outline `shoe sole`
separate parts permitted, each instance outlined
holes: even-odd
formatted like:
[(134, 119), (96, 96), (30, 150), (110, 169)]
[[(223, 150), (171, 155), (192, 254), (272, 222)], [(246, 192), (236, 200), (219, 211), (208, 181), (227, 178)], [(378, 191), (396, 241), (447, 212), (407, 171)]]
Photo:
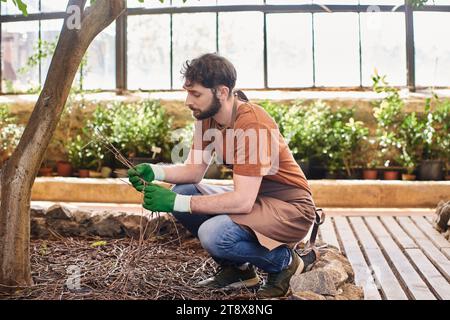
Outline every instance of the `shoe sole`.
[(254, 278), (245, 280), (233, 283), (226, 286), (221, 289), (235, 289), (248, 288), (255, 287), (260, 284), (260, 279), (257, 277)]
[(299, 262), (299, 264), (294, 274), (298, 276), (299, 275), (305, 271), (304, 268), (305, 270), (305, 265), (303, 261), (304, 260), (299, 257), (298, 256)]

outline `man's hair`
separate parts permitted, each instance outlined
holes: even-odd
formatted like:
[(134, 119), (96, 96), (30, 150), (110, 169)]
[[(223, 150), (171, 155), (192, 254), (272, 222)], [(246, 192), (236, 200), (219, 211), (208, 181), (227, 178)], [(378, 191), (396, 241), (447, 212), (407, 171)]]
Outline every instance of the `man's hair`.
[(215, 89), (220, 85), (223, 85), (229, 88), (231, 95), (236, 83), (237, 74), (235, 68), (231, 62), (225, 58), (215, 53), (208, 53), (190, 61), (186, 61), (181, 72), (188, 85), (199, 84), (206, 88)]

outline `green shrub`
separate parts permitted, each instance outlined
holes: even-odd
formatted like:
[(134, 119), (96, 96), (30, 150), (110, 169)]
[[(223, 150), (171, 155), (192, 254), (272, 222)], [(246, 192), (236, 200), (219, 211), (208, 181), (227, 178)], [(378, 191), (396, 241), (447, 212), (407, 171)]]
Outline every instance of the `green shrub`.
[(11, 115), (9, 110), (7, 106), (0, 105), (0, 160), (0, 166), (10, 157), (17, 146), (19, 142), (24, 130), (24, 126), (16, 124), (17, 119)]
[(263, 101), (259, 104), (259, 105), (265, 109), (278, 125), (280, 132), (284, 137), (285, 135), (285, 129), (284, 127), (287, 115), (289, 112), (290, 108), (286, 105), (277, 103), (267, 100)]
[(70, 162), (75, 169), (88, 169), (95, 170), (99, 171), (101, 167), (104, 154), (103, 146), (96, 141), (91, 139), (85, 131), (75, 137), (70, 139), (67, 144), (67, 148), (68, 156)]
[(159, 102), (151, 100), (146, 100), (138, 103), (115, 103), (104, 106), (98, 106), (94, 112), (92, 118), (87, 122), (86, 127), (92, 131), (98, 130), (122, 153), (126, 156), (130, 157), (135, 156), (150, 156), (152, 153), (151, 148), (155, 146), (162, 149), (162, 159), (169, 159), (171, 143), (169, 134), (171, 130), (172, 122), (172, 118), (167, 115)]

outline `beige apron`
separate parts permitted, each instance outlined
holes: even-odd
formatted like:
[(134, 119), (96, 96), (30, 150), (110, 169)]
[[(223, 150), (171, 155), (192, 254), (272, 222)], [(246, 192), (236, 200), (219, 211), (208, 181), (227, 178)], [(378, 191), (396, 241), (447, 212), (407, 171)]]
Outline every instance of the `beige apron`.
[[(292, 247), (300, 241), (304, 239), (312, 226), (315, 216), (315, 206), (311, 196), (308, 192), (302, 189), (263, 179), (261, 185), (259, 192), (254, 205), (250, 213), (246, 214), (229, 214), (230, 218), (239, 225), (246, 226), (254, 232), (261, 245), (271, 250), (281, 245), (286, 244)], [(233, 191), (233, 186), (221, 186), (199, 183), (196, 186), (201, 193), (205, 195), (215, 194)]]

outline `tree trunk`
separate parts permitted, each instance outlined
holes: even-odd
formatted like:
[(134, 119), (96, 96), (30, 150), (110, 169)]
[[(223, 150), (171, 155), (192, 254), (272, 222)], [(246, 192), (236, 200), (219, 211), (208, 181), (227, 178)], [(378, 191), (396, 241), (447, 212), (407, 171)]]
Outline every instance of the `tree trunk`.
[(0, 235), (0, 289), (10, 291), (18, 287), (32, 285), (29, 253), (30, 237), (30, 207), (31, 189), (49, 143), (59, 121), (80, 63), (92, 40), (126, 10), (126, 4), (124, 0), (96, 0), (92, 7), (84, 9), (87, 0), (70, 0), (68, 6), (77, 5), (81, 10), (81, 28), (69, 30), (66, 23), (70, 17), (66, 17), (44, 86), (32, 113), (30, 119), (17, 148), (1, 172)]

